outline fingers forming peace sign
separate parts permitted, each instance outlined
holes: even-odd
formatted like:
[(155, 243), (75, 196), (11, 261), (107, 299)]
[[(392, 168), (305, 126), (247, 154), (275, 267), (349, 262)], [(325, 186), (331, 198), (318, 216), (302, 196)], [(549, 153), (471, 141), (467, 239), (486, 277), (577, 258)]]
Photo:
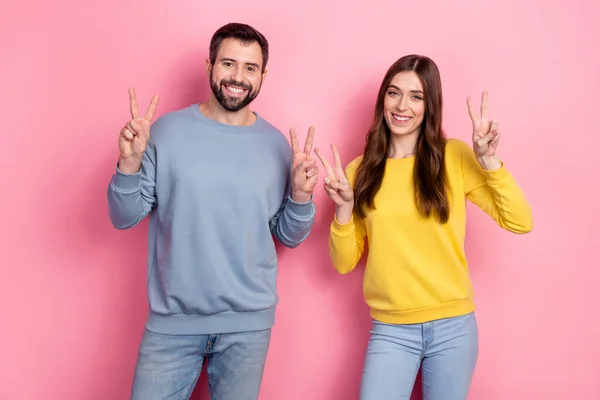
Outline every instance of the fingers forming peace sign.
[(331, 166), (326, 158), (318, 148), (314, 150), (321, 162), (327, 171), (327, 176), (324, 180), (324, 188), (329, 197), (330, 197), (338, 207), (346, 204), (353, 203), (353, 191), (345, 174), (342, 165), (340, 156), (334, 144), (330, 144), (334, 159), (334, 163), (333, 167)]
[(159, 96), (155, 94), (144, 116), (139, 118), (138, 102), (134, 88), (129, 88), (129, 94), (131, 119), (122, 129), (119, 136), (119, 146), (120, 156), (119, 167), (124, 170), (129, 170), (126, 172), (136, 172), (140, 167), (142, 157), (147, 147), (150, 131), (150, 126), (158, 104)]
[(298, 137), (295, 128), (290, 128), (290, 139), (292, 151), (292, 196), (294, 200), (302, 202), (308, 201), (311, 197), (318, 180), (318, 168), (315, 161), (310, 155), (311, 154), (314, 140), (314, 134), (315, 128), (311, 126), (309, 129), (306, 141), (303, 149), (301, 149), (298, 143)]
[[(130, 109), (132, 119), (138, 119), (138, 103), (134, 87), (129, 89)], [(152, 121), (158, 104), (159, 96), (158, 94), (155, 94), (152, 99), (151, 103), (148, 108), (143, 118), (148, 121)]]
[(494, 156), (496, 151), (499, 139), (498, 121), (490, 121), (488, 118), (488, 92), (484, 91), (482, 95), (480, 114), (478, 116), (471, 98), (467, 98), (467, 103), (469, 114), (473, 124), (473, 149), (477, 157), (490, 157)]

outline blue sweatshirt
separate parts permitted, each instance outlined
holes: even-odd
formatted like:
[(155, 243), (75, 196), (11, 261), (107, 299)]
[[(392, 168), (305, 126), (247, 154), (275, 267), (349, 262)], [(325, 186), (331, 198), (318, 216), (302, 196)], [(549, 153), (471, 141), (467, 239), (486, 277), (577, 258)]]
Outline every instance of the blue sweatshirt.
[(272, 327), (278, 296), (276, 291), (277, 257), (273, 236), (286, 247), (295, 248), (308, 236), (313, 224), (315, 209), (313, 202), (298, 203), (291, 200), (291, 148), (282, 133), (259, 115), (252, 126), (231, 126), (211, 120), (202, 114), (197, 103), (183, 109), (165, 114), (156, 120), (151, 127), (149, 144), (143, 158), (141, 170), (135, 174), (125, 174), (117, 169), (110, 182), (107, 195), (111, 221), (117, 229), (127, 229), (135, 226), (149, 214), (148, 243), (148, 282), (149, 314), (146, 326), (151, 331), (168, 334), (211, 334), (260, 330)]

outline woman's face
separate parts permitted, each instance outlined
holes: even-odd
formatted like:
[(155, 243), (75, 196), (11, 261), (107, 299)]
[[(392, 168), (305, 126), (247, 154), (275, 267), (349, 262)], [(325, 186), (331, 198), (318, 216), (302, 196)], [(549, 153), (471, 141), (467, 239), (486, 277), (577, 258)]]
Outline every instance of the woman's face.
[(412, 71), (396, 73), (387, 89), (384, 99), (384, 116), (392, 135), (405, 135), (418, 134), (422, 125), (425, 113), (425, 94), (420, 80), (417, 74)]

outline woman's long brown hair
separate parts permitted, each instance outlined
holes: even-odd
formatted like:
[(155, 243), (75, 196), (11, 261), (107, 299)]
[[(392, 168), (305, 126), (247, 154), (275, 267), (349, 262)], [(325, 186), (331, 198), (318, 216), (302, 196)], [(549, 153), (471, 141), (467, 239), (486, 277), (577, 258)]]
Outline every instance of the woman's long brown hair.
[(357, 170), (354, 188), (355, 201), (353, 213), (364, 219), (368, 210), (373, 209), (375, 196), (382, 184), (390, 143), (390, 130), (384, 118), (384, 100), (389, 86), (396, 73), (407, 71), (414, 71), (420, 79), (425, 95), (425, 114), (415, 148), (415, 162), (413, 172), (413, 180), (415, 203), (420, 214), (426, 218), (433, 216), (442, 224), (448, 222), (449, 214), (448, 182), (445, 164), (445, 135), (442, 129), (442, 91), (440, 74), (436, 64), (428, 57), (417, 55), (407, 55), (396, 61), (388, 70), (380, 86), (376, 103), (373, 122), (367, 134), (363, 158)]

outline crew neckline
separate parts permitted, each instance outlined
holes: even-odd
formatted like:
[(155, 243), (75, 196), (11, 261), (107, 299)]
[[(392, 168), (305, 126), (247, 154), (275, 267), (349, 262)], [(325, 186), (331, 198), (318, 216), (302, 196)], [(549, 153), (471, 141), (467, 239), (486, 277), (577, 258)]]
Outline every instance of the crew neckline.
[(250, 133), (258, 131), (262, 126), (265, 120), (255, 111), (251, 111), (256, 117), (256, 121), (251, 125), (240, 126), (236, 125), (231, 125), (220, 122), (209, 118), (201, 112), (200, 107), (200, 103), (195, 103), (190, 106), (194, 113), (198, 118), (202, 122), (212, 127), (221, 131), (233, 132), (238, 133)]
[(408, 157), (398, 158), (386, 158), (386, 164), (387, 162), (392, 163), (397, 163), (406, 162), (410, 160), (414, 160), (416, 156), (412, 155)]

